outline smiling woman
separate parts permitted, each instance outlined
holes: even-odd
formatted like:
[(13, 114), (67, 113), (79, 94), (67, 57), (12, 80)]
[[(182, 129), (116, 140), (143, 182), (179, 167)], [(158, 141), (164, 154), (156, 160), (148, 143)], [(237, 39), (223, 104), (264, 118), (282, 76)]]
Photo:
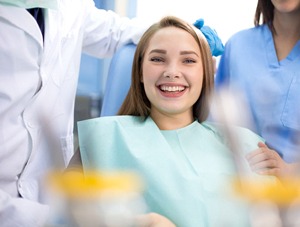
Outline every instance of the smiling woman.
[[(119, 115), (133, 115), (145, 117), (150, 116), (155, 119), (157, 125), (158, 121), (168, 122), (172, 119), (178, 119), (178, 122), (170, 122), (172, 129), (179, 128), (189, 125), (195, 118), (202, 122), (207, 118), (208, 110), (208, 103), (213, 86), (214, 69), (210, 49), (206, 40), (202, 34), (198, 36), (194, 28), (190, 25), (180, 20), (172, 20), (173, 17), (165, 17), (164, 19), (150, 27), (138, 44), (133, 65), (132, 84), (129, 93), (119, 111)], [(164, 126), (158, 125), (162, 129), (171, 129)], [(164, 116), (168, 116), (168, 121), (163, 120)], [(178, 88), (178, 92), (172, 91)]]
[[(191, 108), (198, 99), (202, 90), (203, 74), (203, 68), (200, 50), (197, 42), (192, 35), (184, 30), (173, 27), (167, 27), (167, 28), (157, 31), (150, 41), (148, 47), (145, 51), (143, 63), (143, 74), (141, 78), (146, 94), (151, 104), (150, 116), (158, 123), (156, 120), (166, 115), (171, 115), (181, 119), (187, 119), (185, 125), (181, 125), (173, 124), (175, 128), (185, 126), (193, 122), (193, 112)], [(162, 126), (158, 125), (162, 129), (169, 129)]]
[[(176, 17), (165, 17), (158, 22), (154, 24), (145, 32), (137, 46), (133, 62), (131, 86), (128, 94), (119, 112), (123, 116), (101, 117), (83, 121), (78, 123), (80, 154), (84, 170), (111, 171), (120, 171), (128, 170), (136, 172), (142, 177), (145, 187), (143, 195), (149, 211), (157, 213), (166, 217), (179, 227), (220, 226), (227, 225), (233, 227), (239, 227), (248, 226), (246, 205), (240, 203), (229, 194), (231, 187), (231, 180), (237, 174), (232, 153), (227, 146), (226, 138), (218, 126), (205, 122), (208, 114), (208, 104), (213, 87), (214, 70), (210, 48), (204, 36), (191, 25)], [(255, 149), (261, 138), (246, 129), (240, 128), (234, 128), (240, 140), (240, 151), (245, 154)], [(242, 159), (240, 164), (247, 168), (246, 160)], [(250, 170), (246, 169), (251, 176)], [(76, 164), (71, 160), (72, 165)]]

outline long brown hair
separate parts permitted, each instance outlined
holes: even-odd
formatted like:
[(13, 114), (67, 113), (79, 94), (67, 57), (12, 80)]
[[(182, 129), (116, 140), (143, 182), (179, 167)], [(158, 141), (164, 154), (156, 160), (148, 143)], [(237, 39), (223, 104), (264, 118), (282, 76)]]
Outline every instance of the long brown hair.
[(211, 94), (213, 90), (214, 72), (211, 52), (208, 43), (203, 35), (198, 36), (193, 27), (184, 21), (176, 17), (168, 16), (163, 18), (157, 23), (153, 24), (144, 34), (141, 38), (137, 46), (133, 61), (132, 72), (131, 85), (128, 93), (118, 113), (120, 115), (129, 115), (145, 117), (150, 115), (151, 104), (145, 93), (144, 86), (141, 80), (143, 73), (142, 67), (144, 58), (145, 51), (147, 50), (149, 43), (154, 34), (161, 29), (168, 27), (174, 27), (185, 30), (187, 32), (192, 35), (198, 44), (200, 49), (204, 73), (202, 90), (200, 96), (193, 107), (193, 113), (195, 118), (196, 118), (201, 122), (207, 119), (209, 111), (209, 102)]
[(267, 24), (273, 33), (274, 31), (275, 33), (275, 29), (273, 25), (274, 13), (274, 6), (271, 0), (258, 0), (258, 1), (255, 14), (254, 23), (255, 26), (259, 26), (261, 24)]

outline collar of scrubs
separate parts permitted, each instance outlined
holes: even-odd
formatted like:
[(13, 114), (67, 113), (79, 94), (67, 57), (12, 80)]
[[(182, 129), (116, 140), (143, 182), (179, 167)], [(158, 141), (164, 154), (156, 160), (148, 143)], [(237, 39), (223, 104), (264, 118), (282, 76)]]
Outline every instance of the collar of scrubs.
[(0, 0), (0, 4), (15, 6), (28, 9), (33, 8), (42, 8), (57, 9), (58, 7), (58, 0)]
[(288, 64), (294, 61), (298, 61), (300, 54), (299, 50), (300, 46), (300, 40), (296, 43), (286, 58), (285, 58), (280, 61), (278, 61), (278, 56), (277, 58), (276, 50), (272, 33), (268, 25), (265, 24), (261, 26), (263, 33), (266, 50), (267, 55), (269, 64), (272, 68), (278, 68), (281, 66), (287, 65)]

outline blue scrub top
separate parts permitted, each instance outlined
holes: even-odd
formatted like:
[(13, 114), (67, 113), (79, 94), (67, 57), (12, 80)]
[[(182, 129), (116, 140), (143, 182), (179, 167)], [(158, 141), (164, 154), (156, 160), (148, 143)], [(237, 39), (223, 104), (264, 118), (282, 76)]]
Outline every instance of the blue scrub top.
[(300, 59), (300, 44), (299, 40), (290, 53), (285, 59), (278, 61), (271, 31), (265, 24), (257, 27), (239, 32), (229, 39), (225, 47), (225, 51), (221, 58), (216, 77), (216, 88), (217, 90), (224, 86), (229, 86), (229, 89), (234, 92), (240, 92), (249, 106), (254, 123), (252, 130), (259, 134), (265, 139), (268, 146), (275, 150), (282, 156), (285, 161), (290, 162), (300, 161)]

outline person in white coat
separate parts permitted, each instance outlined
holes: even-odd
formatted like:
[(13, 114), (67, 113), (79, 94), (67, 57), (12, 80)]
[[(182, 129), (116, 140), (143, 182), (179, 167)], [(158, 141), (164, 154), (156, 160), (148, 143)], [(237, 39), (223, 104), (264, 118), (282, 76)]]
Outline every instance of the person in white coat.
[[(49, 212), (49, 207), (45, 204), (43, 182), (46, 173), (52, 169), (66, 166), (73, 153), (73, 120), (74, 104), (80, 64), (81, 52), (100, 58), (111, 56), (120, 46), (130, 42), (137, 43), (146, 26), (135, 19), (122, 18), (113, 12), (95, 8), (93, 0), (48, 0), (44, 1), (32, 0), (0, 0), (0, 148), (0, 222), (2, 227), (11, 226), (33, 227), (45, 225)], [(26, 9), (40, 6), (44, 19), (44, 33), (43, 35), (35, 19)]]

